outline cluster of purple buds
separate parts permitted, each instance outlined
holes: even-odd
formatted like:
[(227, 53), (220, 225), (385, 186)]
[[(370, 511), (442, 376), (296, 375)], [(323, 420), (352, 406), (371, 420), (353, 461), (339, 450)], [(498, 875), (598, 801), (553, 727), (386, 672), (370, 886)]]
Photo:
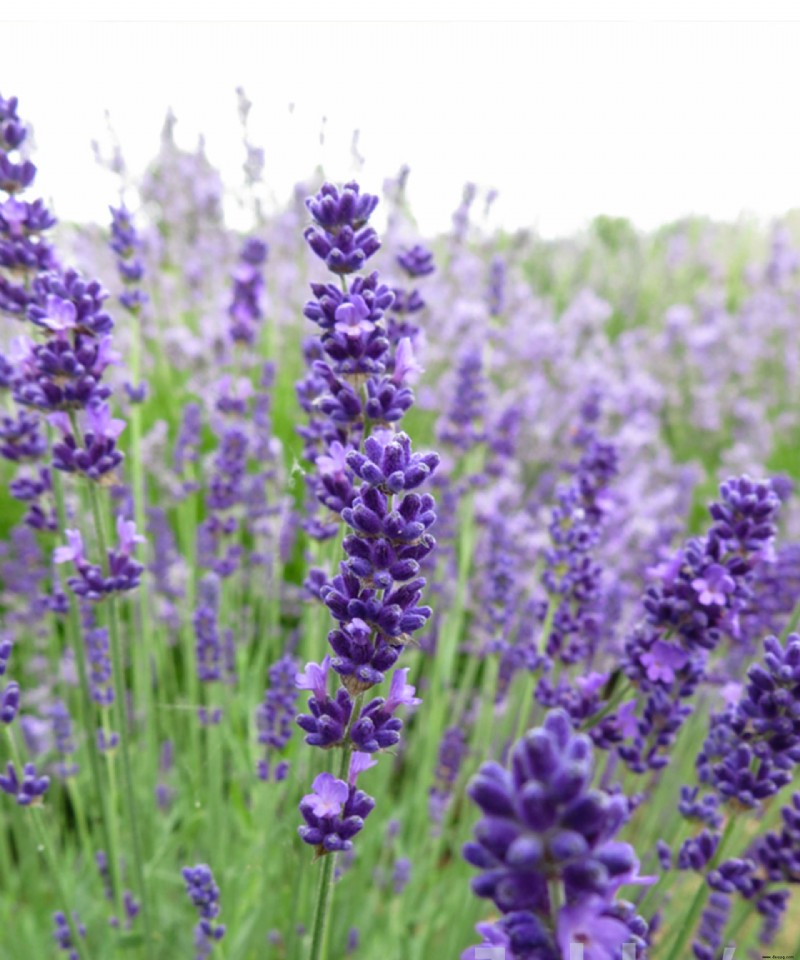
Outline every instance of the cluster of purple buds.
[(64, 701), (58, 700), (48, 708), (47, 713), (51, 723), (55, 750), (61, 757), (55, 768), (57, 775), (63, 779), (76, 775), (79, 770), (78, 764), (68, 762), (68, 758), (76, 752), (76, 746), (73, 738), (72, 719)]
[[(107, 367), (118, 358), (111, 348), (111, 319), (100, 307), (106, 295), (96, 283), (86, 284), (72, 271), (68, 271), (62, 278), (55, 274), (42, 275), (33, 283), (41, 297), (29, 308), (28, 315), (32, 322), (50, 334), (44, 343), (35, 344), (29, 340), (20, 340), (18, 352), (18, 375), (14, 384), (14, 398), (21, 405), (34, 407), (48, 413), (81, 409), (109, 398), (110, 390), (100, 382)], [(76, 305), (87, 307), (81, 316)]]
[(468, 343), (461, 349), (456, 363), (455, 380), (448, 408), (437, 423), (437, 438), (443, 443), (450, 445), (465, 453), (486, 438), (483, 423), (487, 402), (486, 380), (483, 368), (483, 360), (480, 347), (475, 344)]
[(66, 413), (58, 412), (49, 415), (48, 421), (61, 432), (61, 440), (54, 443), (52, 451), (54, 469), (67, 473), (78, 473), (96, 482), (111, 484), (116, 482), (114, 472), (123, 459), (123, 454), (116, 448), (116, 441), (126, 426), (124, 421), (112, 417), (108, 403), (94, 402), (86, 408), (84, 431), (81, 441), (74, 435), (72, 422)]
[(5, 675), (10, 657), (13, 650), (13, 640), (7, 635), (0, 634), (0, 676)]
[(24, 411), (19, 411), (16, 417), (5, 414), (0, 419), (0, 455), (5, 459), (18, 464), (39, 460), (45, 452), (47, 447), (46, 440), (40, 428), (40, 419)]
[(336, 778), (331, 773), (322, 773), (315, 778), (312, 786), (313, 792), (303, 797), (299, 807), (306, 824), (297, 829), (304, 842), (317, 848), (318, 855), (350, 850), (352, 846), (352, 838), (364, 827), (364, 821), (375, 806), (374, 799), (356, 787), (358, 775), (376, 763), (368, 754), (354, 752), (351, 757), (347, 782)]
[(148, 301), (148, 297), (141, 288), (141, 283), (144, 276), (144, 266), (140, 257), (141, 243), (130, 213), (125, 207), (110, 208), (112, 218), (110, 247), (117, 257), (117, 269), (125, 287), (124, 291), (119, 298), (121, 304), (134, 316), (138, 315), (142, 308)]
[(67, 583), (76, 595), (87, 600), (98, 601), (109, 595), (134, 589), (138, 586), (143, 568), (132, 556), (136, 543), (143, 542), (144, 538), (136, 534), (134, 521), (126, 521), (121, 515), (117, 520), (118, 547), (108, 550), (108, 574), (104, 573), (99, 567), (90, 563), (85, 556), (82, 536), (78, 530), (65, 530), (68, 543), (55, 549), (53, 559), (56, 564), (71, 562), (75, 567), (78, 575), (69, 578)]
[[(313, 497), (338, 515), (354, 498), (353, 475), (344, 460), (348, 450), (357, 449), (372, 426), (396, 424), (415, 401), (410, 387), (420, 370), (408, 336), (392, 342), (386, 331), (386, 312), (393, 304), (394, 294), (375, 273), (346, 281), (342, 275), (340, 284), (312, 284), (313, 299), (306, 304), (303, 314), (320, 328), (321, 338), (308, 344), (305, 355), (311, 371), (298, 386), (298, 397), (311, 422), (299, 430), (305, 441), (305, 455), (315, 464), (315, 471), (307, 479)], [(334, 223), (340, 226), (340, 234), (358, 227), (360, 217), (368, 217), (377, 203), (377, 198), (359, 194), (356, 185), (346, 185), (341, 196), (334, 186), (325, 185), (318, 196), (307, 201), (313, 216), (322, 216), (310, 233)], [(321, 537), (333, 535), (336, 528), (315, 523), (306, 524), (311, 533)], [(372, 241), (365, 249), (370, 256), (379, 246), (376, 234), (368, 227)]]
[(608, 489), (618, 470), (618, 456), (615, 446), (591, 436), (586, 438), (586, 444), (569, 483), (559, 486), (556, 492), (558, 503), (553, 511), (549, 528), (550, 545), (544, 552), (545, 567), (543, 581), (555, 610), (551, 631), (545, 645), (545, 654), (569, 664), (584, 660), (590, 662), (596, 649), (600, 628), (600, 609), (602, 570), (591, 555), (597, 546), (610, 509)]
[[(67, 952), (69, 960), (79, 960), (80, 955), (73, 941), (72, 932), (66, 916), (61, 910), (53, 914), (54, 929), (53, 933), (53, 937), (60, 951)], [(77, 914), (73, 914), (74, 921), (78, 934), (81, 938), (85, 938), (86, 934), (86, 927), (80, 922)]]
[(258, 323), (263, 317), (261, 302), (264, 288), (263, 267), (266, 261), (268, 252), (267, 244), (254, 236), (245, 240), (240, 255), (240, 259), (233, 273), (233, 297), (228, 311), (231, 323), (230, 328), (230, 337), (234, 343), (251, 345), (255, 342)]
[(182, 871), (186, 892), (198, 912), (198, 923), (195, 928), (196, 960), (203, 960), (210, 954), (213, 943), (220, 941), (224, 937), (226, 926), (214, 922), (220, 912), (219, 899), (220, 893), (209, 866), (201, 864), (194, 867), (185, 867)]
[(0, 692), (0, 723), (8, 724), (12, 723), (16, 716), (20, 705), (20, 688), (18, 682), (11, 681), (6, 684), (5, 689)]
[(622, 758), (634, 772), (661, 768), (669, 762), (668, 751), (691, 708), (685, 702), (705, 677), (708, 656), (725, 634), (736, 636), (738, 612), (751, 606), (753, 571), (764, 554), (770, 549), (780, 502), (769, 481), (756, 482), (745, 476), (720, 484), (720, 500), (709, 507), (714, 522), (706, 537), (690, 540), (662, 570), (660, 582), (648, 588), (643, 601), (646, 616), (626, 641), (624, 671), (642, 695), (638, 708), (633, 700), (624, 705), (625, 718), (619, 710), (593, 730), (594, 741), (603, 746), (626, 737), (617, 749)]
[(501, 315), (505, 306), (505, 289), (507, 268), (504, 260), (501, 256), (497, 255), (492, 258), (489, 269), (489, 279), (487, 293), (489, 312), (492, 317), (497, 317)]
[(53, 248), (41, 235), (55, 224), (55, 220), (40, 199), (29, 203), (19, 197), (34, 181), (37, 167), (22, 154), (28, 131), (17, 114), (18, 101), (16, 97), (5, 99), (0, 94), (0, 190), (8, 196), (0, 202), (0, 310), (23, 319), (30, 299), (30, 279), (40, 272), (54, 268), (56, 264)]
[(800, 712), (797, 707), (800, 690), (800, 634), (790, 634), (784, 647), (776, 637), (768, 637), (764, 642), (764, 662), (751, 665), (740, 699), (721, 713), (712, 715), (708, 737), (697, 757), (696, 765), (701, 782), (710, 785), (722, 802), (734, 804), (737, 808), (756, 808), (792, 780), (791, 770), (800, 762)]
[(287, 654), (282, 657), (269, 668), (269, 685), (262, 704), (256, 710), (256, 725), (259, 732), (258, 741), (265, 749), (265, 757), (259, 761), (257, 771), (259, 778), (264, 781), (272, 779), (277, 782), (285, 779), (289, 769), (289, 762), (283, 759), (273, 763), (273, 754), (279, 754), (286, 746), (290, 740), (297, 698), (295, 679), (297, 672), (297, 665), (294, 658)]
[(230, 577), (239, 567), (243, 551), (237, 535), (241, 527), (240, 508), (246, 501), (249, 463), (254, 452), (248, 424), (253, 396), (252, 383), (246, 378), (235, 380), (227, 375), (218, 382), (213, 425), (218, 443), (212, 462), (206, 493), (207, 514), (200, 528), (200, 563), (222, 578)]
[(790, 891), (786, 887), (800, 884), (800, 793), (795, 793), (788, 804), (781, 809), (782, 825), (780, 830), (769, 832), (756, 840), (746, 853), (745, 859), (726, 860), (708, 874), (708, 883), (713, 889), (726, 894), (738, 893), (747, 900), (753, 901), (763, 920), (760, 942), (765, 946), (773, 940), (789, 903)]
[[(406, 338), (416, 346), (420, 332), (420, 328), (413, 318), (427, 305), (419, 290), (393, 287), (394, 298), (391, 308), (388, 324), (388, 336), (391, 343), (396, 345)], [(397, 255), (396, 262), (411, 281), (432, 274), (435, 270), (433, 254), (423, 246), (417, 244)]]
[(623, 885), (652, 883), (656, 879), (638, 876), (638, 861), (631, 846), (612, 839), (629, 816), (629, 801), (621, 794), (608, 794), (591, 787), (593, 772), (592, 744), (588, 737), (573, 732), (568, 715), (557, 709), (548, 714), (543, 727), (528, 731), (512, 748), (510, 770), (492, 762), (483, 765), (468, 787), (468, 794), (484, 813), (474, 829), (475, 840), (464, 845), (464, 857), (482, 872), (471, 882), (475, 894), (492, 900), (503, 916), (490, 935), (485, 931), (487, 943), (509, 945), (513, 956), (558, 960), (572, 941), (583, 942), (590, 956), (614, 956), (623, 943), (645, 946), (649, 926), (616, 896)]
[(306, 205), (315, 222), (304, 232), (304, 237), (315, 254), (325, 262), (331, 272), (340, 275), (346, 275), (359, 271), (367, 260), (379, 249), (380, 243), (374, 229), (366, 225), (378, 202), (378, 198), (368, 194), (361, 194), (358, 183), (351, 182), (346, 184), (340, 192), (333, 184), (325, 183), (317, 196), (306, 199)]
[(115, 695), (112, 680), (112, 666), (111, 662), (108, 629), (97, 625), (94, 608), (91, 603), (84, 602), (81, 609), (81, 618), (89, 669), (90, 694), (95, 703), (102, 707), (109, 707), (113, 704)]
[(431, 787), (429, 797), (429, 815), (436, 831), (440, 829), (446, 809), (454, 790), (463, 762), (468, 750), (462, 727), (453, 726), (445, 730), (439, 747), (434, 786)]
[(13, 763), (8, 761), (5, 775), (0, 775), (0, 790), (16, 798), (18, 805), (26, 806), (38, 803), (46, 792), (50, 783), (50, 779), (47, 775), (38, 776), (34, 763), (28, 763), (23, 766), (22, 779), (19, 778)]
[[(19, 152), (24, 148), (27, 131), (17, 115), (17, 99), (0, 97), (0, 190), (8, 194), (6, 200), (0, 200), (0, 311), (21, 321), (25, 320), (30, 306), (36, 302), (39, 293), (35, 281), (40, 272), (56, 269), (57, 263), (53, 249), (43, 235), (55, 222), (41, 200), (26, 202), (19, 195), (34, 182), (36, 167)], [(45, 455), (47, 444), (39, 417), (19, 410), (16, 415), (5, 414), (0, 422), (0, 456), (15, 463), (34, 463)], [(11, 485), (11, 495), (29, 505), (24, 522), (33, 529), (51, 531), (56, 528), (54, 507), (49, 503), (50, 473), (41, 466), (36, 473), (22, 471)], [(17, 399), (25, 373), (21, 368), (29, 357), (32, 344), (26, 337), (13, 338), (9, 357), (0, 355), (0, 389), (11, 391)]]

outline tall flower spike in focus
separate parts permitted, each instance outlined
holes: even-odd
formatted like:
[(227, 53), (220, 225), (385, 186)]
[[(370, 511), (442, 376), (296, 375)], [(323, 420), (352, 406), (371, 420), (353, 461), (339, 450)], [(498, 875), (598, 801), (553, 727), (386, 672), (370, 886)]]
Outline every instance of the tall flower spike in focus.
[(483, 813), (474, 830), (475, 839), (464, 846), (464, 857), (482, 872), (471, 882), (475, 895), (492, 900), (502, 916), (484, 942), (508, 945), (514, 957), (559, 960), (569, 955), (569, 943), (582, 942), (590, 957), (616, 956), (625, 942), (646, 947), (649, 927), (630, 904), (618, 898), (618, 889), (629, 884), (649, 884), (656, 879), (638, 876), (639, 862), (631, 845), (613, 839), (629, 816), (629, 801), (621, 794), (610, 794), (592, 788), (593, 770), (592, 744), (588, 737), (573, 733), (568, 715), (559, 709), (549, 712), (543, 726), (529, 731), (512, 748), (509, 770), (496, 763), (485, 763), (470, 783), (467, 792)]
[[(299, 836), (326, 859), (321, 872), (311, 957), (318, 960), (325, 934), (335, 853), (349, 850), (375, 800), (354, 788), (357, 774), (373, 764), (369, 757), (398, 743), (403, 723), (397, 710), (420, 704), (404, 668), (393, 673), (388, 694), (363, 703), (366, 692), (385, 681), (409, 641), (431, 616), (430, 608), (420, 603), (425, 580), (418, 573), (436, 544), (430, 530), (437, 519), (432, 495), (418, 492), (439, 465), (438, 454), (413, 452), (410, 438), (395, 427), (415, 400), (409, 383), (418, 371), (411, 339), (403, 338), (393, 347), (387, 334), (385, 313), (394, 296), (375, 273), (350, 278), (380, 246), (376, 233), (366, 224), (378, 201), (351, 182), (340, 191), (328, 183), (306, 204), (315, 222), (304, 234), (312, 249), (340, 279), (338, 284), (312, 284), (313, 299), (306, 304), (304, 315), (321, 328), (320, 341), (308, 353), (313, 358), (310, 374), (297, 391), (312, 421), (302, 432), (313, 468), (306, 477), (311, 495), (331, 512), (333, 523), (308, 531), (331, 537), (343, 524), (347, 529), (342, 545), (345, 556), (335, 577), (322, 579), (314, 588), (337, 624), (328, 637), (333, 656), (326, 655), (322, 664), (309, 663), (297, 679), (299, 688), (309, 690), (308, 712), (297, 717), (309, 745), (341, 751), (337, 774), (321, 773), (299, 807), (305, 821)], [(329, 694), (328, 677), (331, 668), (340, 683), (335, 693)]]

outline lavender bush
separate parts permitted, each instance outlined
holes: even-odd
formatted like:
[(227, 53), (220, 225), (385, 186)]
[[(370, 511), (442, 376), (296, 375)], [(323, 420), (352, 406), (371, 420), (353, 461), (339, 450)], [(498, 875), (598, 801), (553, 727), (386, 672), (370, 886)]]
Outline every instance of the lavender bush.
[[(60, 224), (36, 192), (37, 165), (17, 99), (0, 97), (0, 458), (0, 958), (185, 958), (563, 960), (675, 960), (792, 953), (800, 940), (793, 902), (800, 877), (800, 519), (793, 490), (800, 479), (800, 356), (797, 350), (800, 254), (791, 217), (768, 231), (687, 221), (644, 236), (624, 222), (600, 217), (583, 236), (547, 242), (532, 234), (487, 234), (478, 221), (494, 198), (468, 183), (445, 236), (420, 237), (406, 199), (407, 168), (379, 185), (308, 178), (282, 207), (265, 202), (263, 158), (240, 90), (244, 183), (226, 186), (203, 150), (178, 147), (171, 114), (145, 175), (131, 176), (118, 152), (102, 160), (121, 180), (106, 224)], [(225, 222), (231, 196), (251, 221), (243, 232)]]

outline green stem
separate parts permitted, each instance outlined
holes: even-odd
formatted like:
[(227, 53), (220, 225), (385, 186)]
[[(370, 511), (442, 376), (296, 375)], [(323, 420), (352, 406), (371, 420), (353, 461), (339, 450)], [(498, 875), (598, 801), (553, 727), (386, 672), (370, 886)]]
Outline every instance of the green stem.
[[(98, 728), (97, 707), (91, 695), (86, 662), (87, 658), (82, 628), (75, 598), (70, 593), (67, 625), (69, 642), (75, 651), (81, 697), (83, 729), (87, 731), (87, 746), (96, 804), (101, 813), (101, 826), (105, 848), (109, 856), (111, 885), (119, 916), (123, 910), (122, 887), (119, 872), (119, 854), (116, 838), (116, 831), (112, 829), (116, 816), (116, 808), (111, 806), (101, 773), (100, 752), (97, 744), (96, 733)], [(67, 528), (67, 521), (62, 479), (59, 471), (53, 471), (53, 483), (59, 529), (63, 531)]]
[(59, 869), (54, 856), (48, 829), (46, 828), (41, 809), (35, 806), (31, 810), (39, 842), (39, 847), (45, 858), (51, 877), (59, 898), (64, 905), (63, 912), (70, 930), (72, 946), (78, 953), (80, 960), (89, 960), (89, 955), (87, 951), (84, 939), (80, 934), (71, 912)]
[(323, 863), (313, 924), (311, 951), (309, 956), (310, 960), (325, 960), (327, 953), (327, 931), (333, 892), (332, 877), (336, 857), (335, 853), (328, 853), (323, 858)]
[[(123, 797), (132, 837), (134, 869), (142, 905), (141, 910), (146, 937), (146, 955), (151, 958), (153, 945), (149, 896), (144, 878), (143, 855), (134, 790), (134, 781), (131, 764), (124, 677), (124, 667), (119, 632), (118, 613), (115, 596), (111, 595), (107, 601), (109, 609), (109, 633), (115, 694), (114, 703), (120, 739), (123, 781)], [(108, 569), (108, 549), (104, 523), (96, 486), (91, 484), (89, 490), (99, 550), (103, 559), (104, 567)]]
[[(68, 924), (74, 949), (78, 951), (80, 960), (90, 960), (85, 945), (69, 908), (69, 902), (61, 877), (61, 872), (54, 856), (55, 843), (51, 838), (50, 833), (42, 816), (41, 805), (34, 803), (27, 807), (32, 816), (36, 831), (39, 850), (44, 856), (57, 896), (63, 907), (63, 912)], [(10, 727), (5, 727), (15, 765), (22, 771), (23, 765)]]

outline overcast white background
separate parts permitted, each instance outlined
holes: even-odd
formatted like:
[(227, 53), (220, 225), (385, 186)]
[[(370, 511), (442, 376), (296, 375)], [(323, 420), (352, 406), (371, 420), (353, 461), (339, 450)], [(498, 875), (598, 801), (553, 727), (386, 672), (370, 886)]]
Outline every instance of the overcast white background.
[[(252, 137), (267, 150), (266, 178), (280, 197), (321, 162), (332, 179), (349, 175), (351, 131), (359, 128), (365, 188), (375, 190), (405, 162), (411, 167), (410, 196), (423, 231), (445, 227), (466, 180), (500, 191), (494, 221), (510, 228), (533, 225), (549, 235), (572, 232), (598, 213), (626, 216), (645, 229), (693, 212), (731, 220), (745, 211), (766, 219), (800, 204), (800, 121), (797, 104), (800, 87), (800, 23), (757, 21), (744, 22), (552, 22), (76, 22), (4, 23), (0, 94), (19, 96), (21, 112), (35, 127), (40, 186), (62, 218), (103, 220), (115, 188), (96, 168), (89, 143), (103, 135), (107, 108), (133, 171), (141, 170), (154, 152), (167, 106), (178, 116), (177, 139), (190, 146), (203, 131), (211, 160), (236, 177), (241, 157), (234, 90), (242, 84), (253, 102)], [(318, 143), (322, 117), (327, 117), (325, 145)], [(750, 5), (755, 18), (763, 5)]]

